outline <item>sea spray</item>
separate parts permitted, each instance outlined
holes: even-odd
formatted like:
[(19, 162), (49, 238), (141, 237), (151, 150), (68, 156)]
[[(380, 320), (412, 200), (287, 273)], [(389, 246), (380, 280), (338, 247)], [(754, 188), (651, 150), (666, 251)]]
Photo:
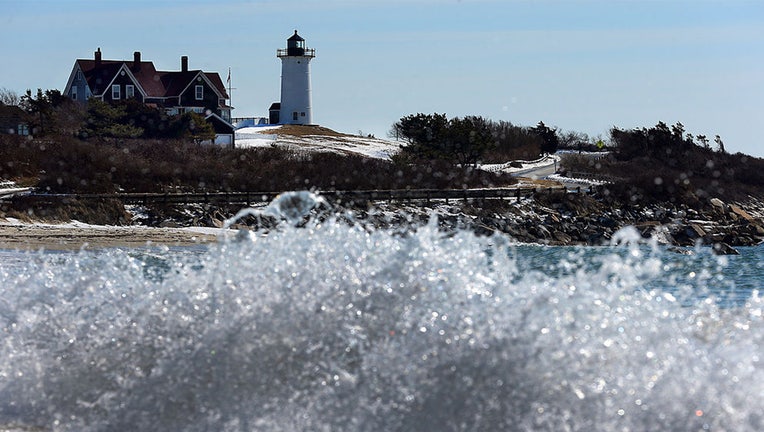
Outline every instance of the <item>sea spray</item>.
[(405, 232), (370, 228), (326, 218), (304, 220), (315, 206), (297, 199), (299, 210), (281, 212), (286, 222), (271, 230), (202, 249), (109, 249), (92, 252), (26, 255), (26, 261), (0, 272), (0, 423), (54, 430), (231, 430), (587, 430), (764, 430), (761, 408), (764, 392), (762, 301), (754, 289), (734, 304), (721, 305), (710, 290), (719, 281), (719, 261), (710, 254), (678, 258), (658, 248), (636, 244), (628, 231), (619, 234), (622, 245), (599, 248), (551, 248), (517, 245), (503, 236), (479, 237), (468, 231), (442, 232), (435, 221)]

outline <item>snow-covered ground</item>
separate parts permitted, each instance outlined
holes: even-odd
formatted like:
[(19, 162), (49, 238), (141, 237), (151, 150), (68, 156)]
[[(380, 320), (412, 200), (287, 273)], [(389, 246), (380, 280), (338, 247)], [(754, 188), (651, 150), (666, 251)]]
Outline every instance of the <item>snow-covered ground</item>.
[[(280, 134), (276, 133), (281, 126), (259, 126), (242, 128), (236, 131), (236, 146), (240, 148), (263, 147), (281, 147), (311, 151), (333, 151), (343, 153), (353, 153), (373, 158), (388, 159), (400, 149), (399, 144), (393, 141), (375, 138), (347, 135), (338, 136), (324, 135), (311, 135), (299, 136)], [(498, 164), (483, 164), (478, 167), (486, 171), (518, 174), (548, 167), (554, 167), (559, 161), (560, 155), (548, 155), (536, 160), (530, 161), (520, 161), (522, 167), (512, 167), (509, 162)]]
[[(344, 153), (354, 153), (374, 158), (387, 159), (399, 151), (399, 144), (393, 141), (375, 138), (346, 135), (341, 136), (315, 135), (295, 136), (276, 133), (281, 126), (256, 126), (243, 128), (236, 131), (236, 146), (242, 148), (275, 146), (310, 151), (332, 151)], [(547, 179), (567, 184), (572, 183), (579, 185), (599, 185), (605, 183), (597, 180), (564, 177), (554, 172), (564, 152), (551, 155), (547, 155), (533, 161), (520, 161), (520, 167), (512, 167), (510, 161), (499, 164), (480, 164), (479, 168), (486, 171), (498, 173), (506, 173), (521, 177), (528, 176), (540, 179)]]
[(497, 172), (514, 174), (552, 166), (559, 162), (560, 156), (556, 155), (547, 155), (535, 160), (529, 161), (519, 161), (522, 167), (510, 167), (511, 161), (500, 164), (483, 164), (479, 166), (483, 170), (491, 172)]
[(26, 187), (21, 187), (17, 186), (15, 182), (6, 180), (0, 180), (0, 198), (6, 197), (10, 197), (14, 195), (28, 192), (32, 188)]
[[(85, 229), (93, 231), (108, 231), (117, 232), (122, 231), (126, 232), (130, 231), (134, 232), (138, 230), (152, 230), (156, 228), (139, 225), (118, 226), (89, 224), (75, 220), (67, 222), (53, 223), (37, 221), (32, 223), (27, 222), (11, 217), (0, 219), (0, 227), (7, 226), (34, 226), (38, 228), (63, 229)], [(173, 228), (179, 231), (216, 236), (222, 235), (226, 233), (234, 232), (236, 230), (211, 227), (179, 227)]]
[(613, 183), (608, 181), (583, 178), (566, 177), (559, 174), (552, 174), (546, 178), (550, 180), (559, 181), (565, 183), (573, 183), (585, 185), (592, 185), (596, 186), (601, 185)]
[(335, 136), (327, 135), (313, 135), (295, 136), (274, 133), (282, 126), (260, 126), (243, 128), (236, 131), (236, 147), (240, 148), (263, 147), (282, 147), (296, 149), (319, 151), (332, 151), (340, 153), (351, 153), (378, 159), (390, 159), (391, 156), (399, 151), (399, 146), (396, 142), (382, 139), (348, 135)]

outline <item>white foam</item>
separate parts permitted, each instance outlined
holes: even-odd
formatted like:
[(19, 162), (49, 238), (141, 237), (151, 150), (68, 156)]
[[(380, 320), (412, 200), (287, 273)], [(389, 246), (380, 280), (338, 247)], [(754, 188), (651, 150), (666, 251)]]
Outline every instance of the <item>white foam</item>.
[[(706, 299), (710, 288), (727, 287), (722, 263), (709, 253), (690, 257), (669, 255), (645, 245), (597, 248), (552, 248), (514, 245), (505, 237), (477, 237), (468, 231), (440, 232), (436, 222), (406, 232), (379, 229), (320, 217), (201, 249), (109, 250), (27, 255), (23, 261), (0, 268), (0, 424), (19, 424), (57, 430), (504, 430), (762, 430), (761, 397), (764, 392), (764, 370), (760, 359), (764, 333), (761, 298), (751, 292), (744, 302), (725, 309)], [(273, 204), (279, 215), (291, 214), (287, 203), (296, 203), (295, 214), (306, 215), (312, 197), (302, 194)]]

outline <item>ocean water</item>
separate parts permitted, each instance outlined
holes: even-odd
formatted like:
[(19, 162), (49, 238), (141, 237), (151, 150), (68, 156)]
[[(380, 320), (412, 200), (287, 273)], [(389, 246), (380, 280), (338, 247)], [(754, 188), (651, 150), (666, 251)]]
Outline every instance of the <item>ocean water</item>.
[(414, 431), (425, 430), (470, 431), (495, 430), (538, 431), (764, 431), (764, 323), (760, 293), (764, 272), (762, 247), (741, 249), (741, 256), (717, 257), (702, 248), (683, 256), (652, 244), (638, 243), (634, 230), (622, 230), (611, 247), (566, 248), (520, 245), (502, 236), (478, 237), (467, 231), (441, 232), (434, 222), (411, 230), (388, 230), (324, 218), (298, 222), (317, 202), (307, 193), (274, 203), (264, 212), (286, 220), (270, 232), (243, 233), (234, 240), (199, 248), (147, 248), (51, 253), (0, 251), (0, 429), (74, 431), (152, 430), (217, 431)]

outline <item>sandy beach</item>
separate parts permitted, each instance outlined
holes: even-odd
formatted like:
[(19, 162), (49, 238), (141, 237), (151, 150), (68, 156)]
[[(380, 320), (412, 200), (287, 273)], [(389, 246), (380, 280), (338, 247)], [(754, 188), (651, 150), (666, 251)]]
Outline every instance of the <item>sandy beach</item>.
[(150, 245), (179, 246), (186, 246), (211, 243), (217, 241), (217, 236), (211, 232), (198, 232), (191, 229), (169, 228), (155, 228), (136, 226), (119, 227), (101, 226), (74, 226), (70, 224), (57, 225), (41, 224), (9, 224), (0, 222), (0, 249), (29, 250), (45, 249), (50, 250), (76, 250), (84, 248), (93, 249), (107, 247), (136, 247)]

